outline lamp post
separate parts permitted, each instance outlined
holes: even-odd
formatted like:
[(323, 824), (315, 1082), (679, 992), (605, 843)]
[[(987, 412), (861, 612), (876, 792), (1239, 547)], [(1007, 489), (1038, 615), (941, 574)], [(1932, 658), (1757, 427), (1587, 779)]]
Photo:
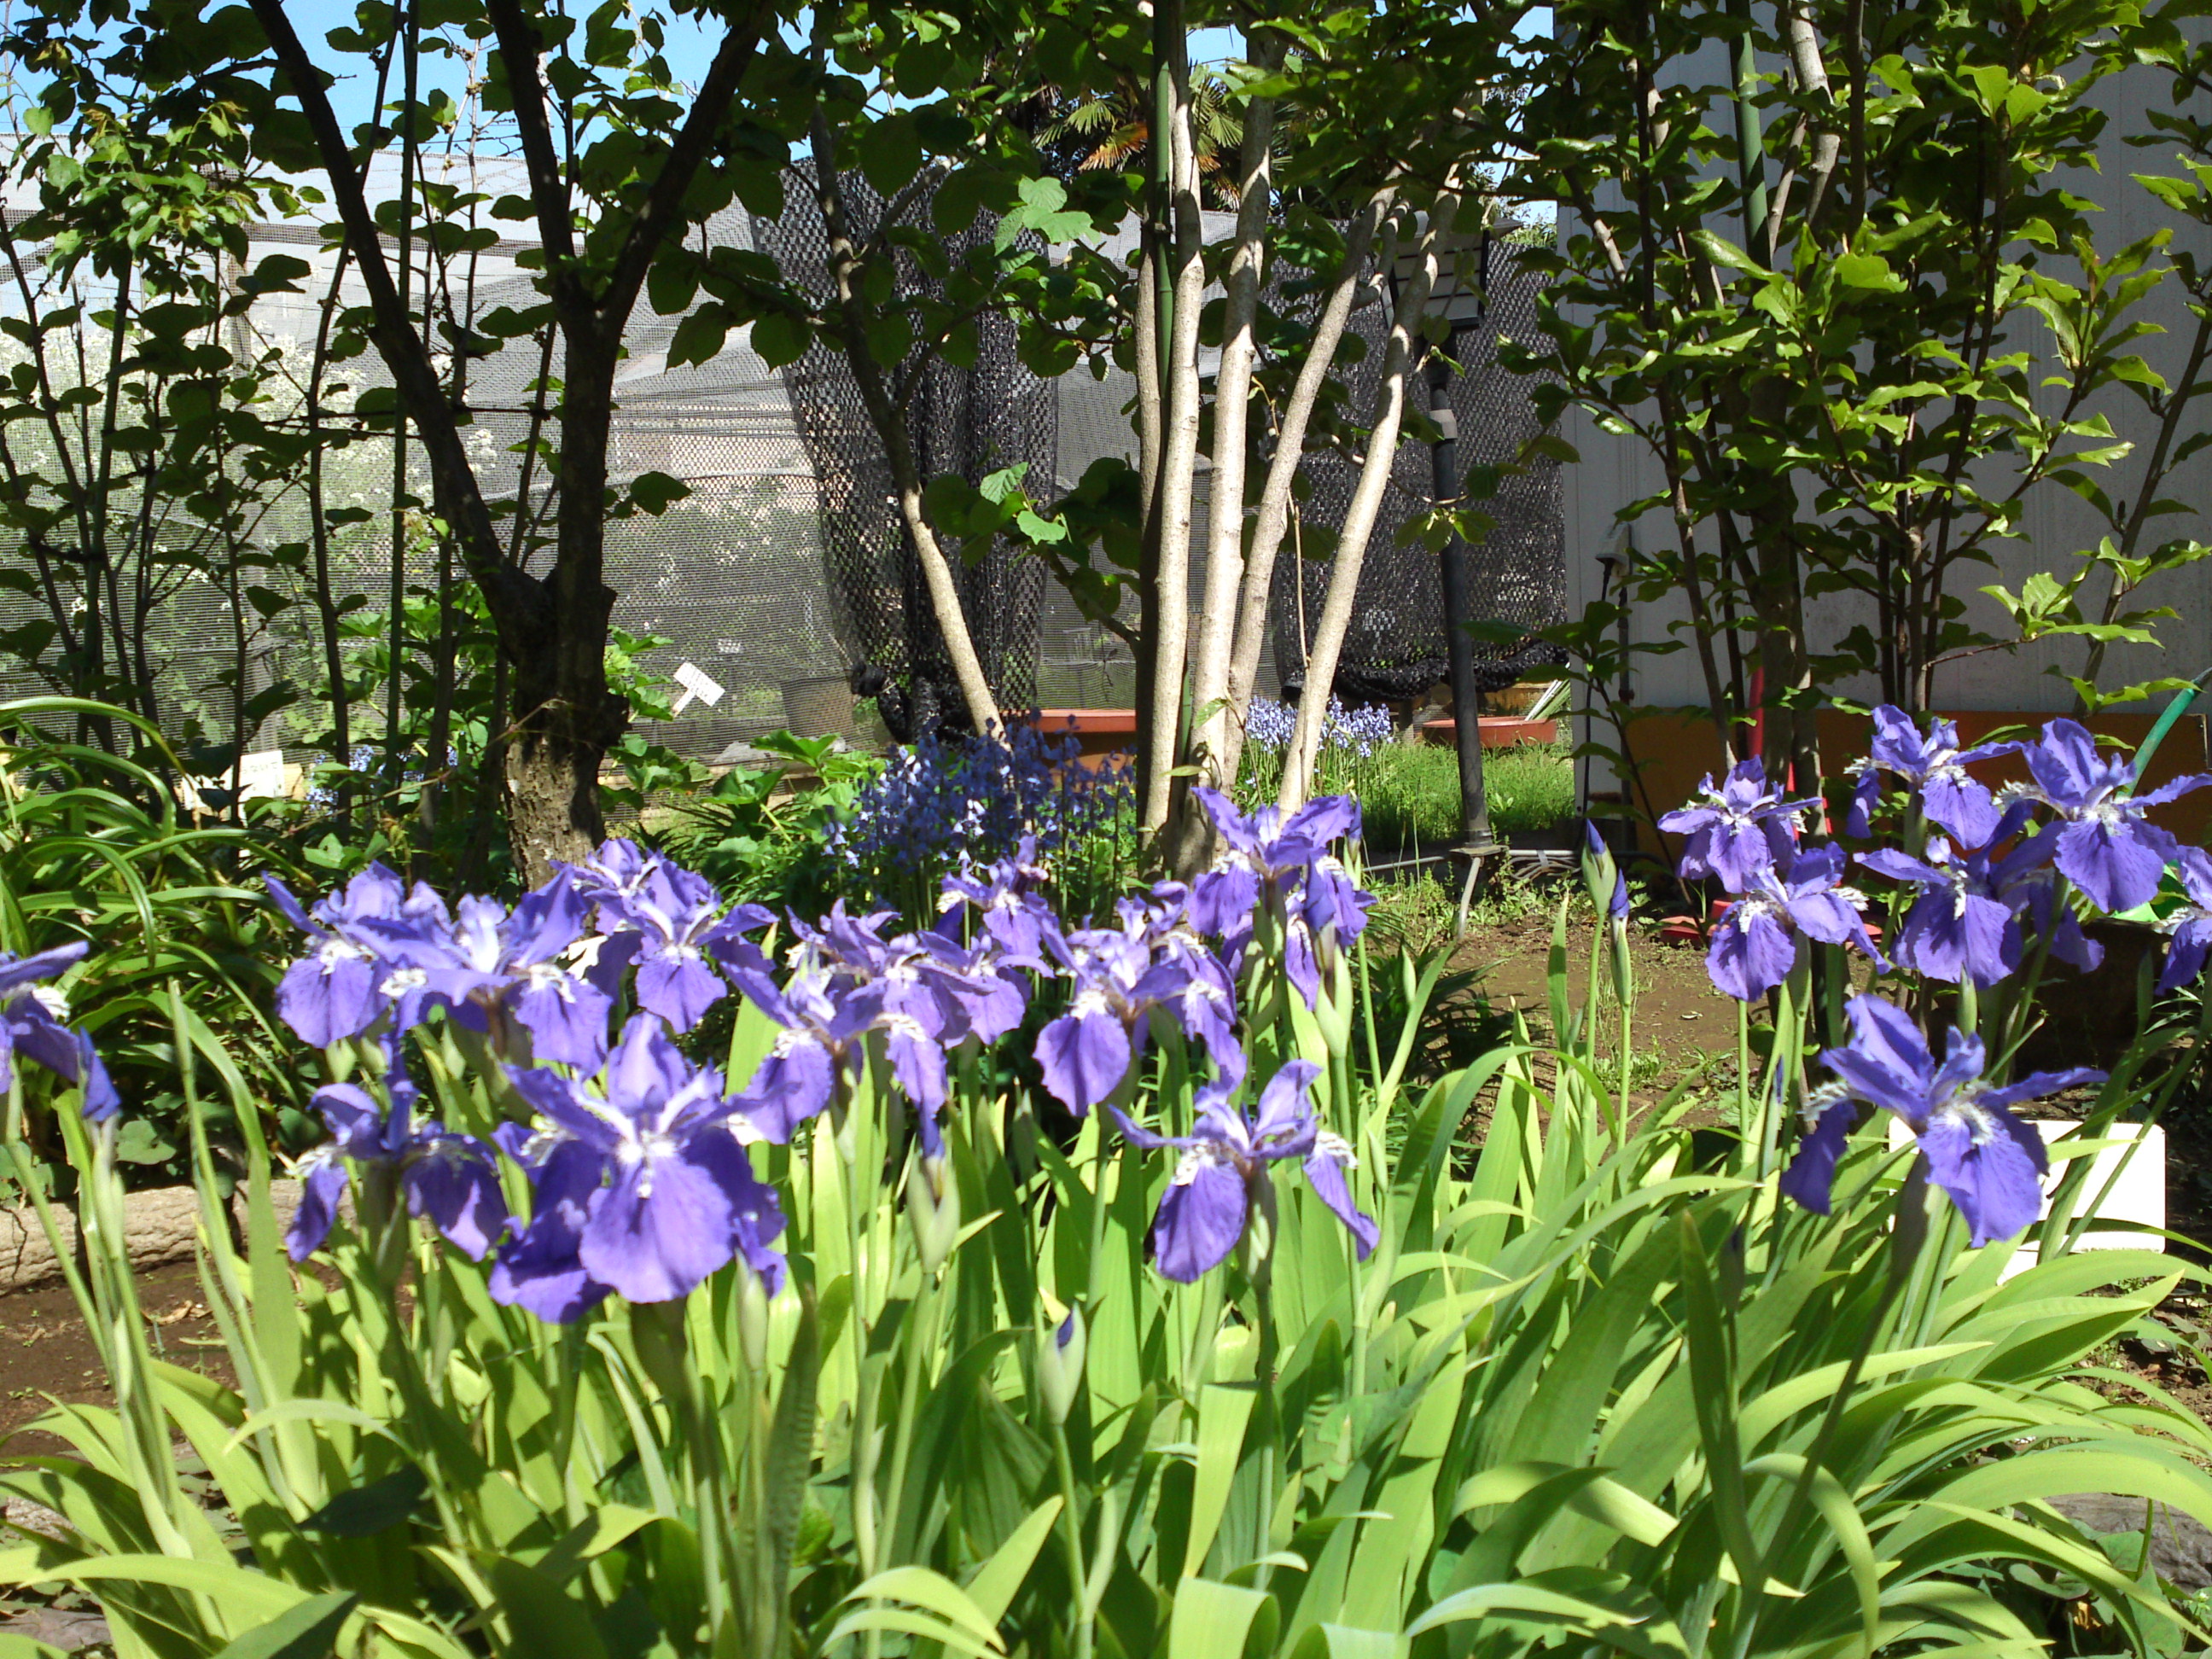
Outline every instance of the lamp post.
[[(1461, 793), (1461, 840), (1450, 854), (1468, 865), (1456, 915), (1455, 937), (1464, 934), (1474, 891), (1486, 862), (1504, 850), (1492, 833), (1486, 798), (1474, 642), (1468, 626), (1474, 621), (1470, 548), (1455, 531), (1439, 552), (1439, 571)], [(1440, 238), (1443, 264), (1430, 292), (1424, 317), (1443, 321), (1448, 331), (1443, 347), (1431, 349), (1426, 366), (1431, 416), (1437, 434), (1431, 446), (1433, 492), (1439, 503), (1460, 494), (1456, 419), (1449, 400), (1451, 366), (1447, 356), (1458, 334), (1486, 316), (1490, 234), (1486, 224), (1473, 234), (1452, 231)], [(1411, 279), (1414, 257), (1401, 253), (1392, 274), (1394, 286)], [(1462, 267), (1473, 259), (1473, 281), (1465, 280)]]

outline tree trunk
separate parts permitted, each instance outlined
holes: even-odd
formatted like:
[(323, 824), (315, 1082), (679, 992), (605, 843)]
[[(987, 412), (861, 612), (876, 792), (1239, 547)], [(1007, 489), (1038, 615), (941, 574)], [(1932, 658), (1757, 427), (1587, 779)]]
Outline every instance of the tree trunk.
[(1361, 284), (1365, 280), (1370, 248), (1395, 192), (1388, 185), (1371, 198), (1351, 228), (1341, 266), (1320, 310), (1306, 357), (1278, 423), (1275, 445), (1256, 514), (1237, 605), (1234, 641), (1225, 696), (1233, 716), (1223, 734), (1222, 769), (1233, 778), (1237, 769), (1266, 631), (1273, 567), (1291, 522), (1293, 489), (1311, 413), (1324, 386)]
[[(1255, 97), (1248, 106), (1239, 173), (1239, 216), (1226, 279), (1221, 353), (1215, 388), (1211, 514), (1205, 592), (1191, 655), (1192, 757), (1206, 785), (1224, 790), (1233, 787), (1236, 775), (1223, 764), (1231, 748), (1231, 731), (1243, 722), (1228, 696), (1238, 594), (1243, 572), (1249, 418), (1255, 351), (1255, 329), (1272, 193), (1273, 100)], [(1170, 871), (1186, 878), (1205, 861), (1212, 836), (1205, 814), (1193, 810), (1186, 791), (1166, 836)], [(1253, 41), (1255, 65), (1273, 70), (1283, 59), (1282, 37), (1263, 31)]]
[[(1343, 521), (1331, 577), (1310, 651), (1293, 735), (1285, 759), (1277, 806), (1286, 814), (1304, 804), (1309, 796), (1334, 674), (1353, 607), (1365, 550), (1392, 472), (1404, 410), (1412, 358), (1413, 333), (1437, 276), (1441, 214), (1433, 215), (1419, 243), (1417, 270), (1399, 295), (1363, 466)], [(1390, 246), (1385, 243), (1385, 266), (1389, 263)], [(1459, 711), (1459, 718), (1472, 718), (1471, 711)]]

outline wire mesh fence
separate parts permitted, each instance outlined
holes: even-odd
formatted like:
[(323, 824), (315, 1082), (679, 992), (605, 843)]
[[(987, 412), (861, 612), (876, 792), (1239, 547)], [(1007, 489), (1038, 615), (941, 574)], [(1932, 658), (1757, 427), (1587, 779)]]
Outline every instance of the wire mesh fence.
[[(687, 663), (720, 689), (642, 732), (692, 757), (714, 760), (781, 727), (879, 745), (957, 714), (960, 703), (892, 493), (883, 450), (843, 358), (822, 345), (779, 373), (736, 334), (710, 362), (672, 368), (668, 346), (683, 317), (642, 315), (628, 340), (611, 460), (617, 478), (662, 471), (689, 488), (667, 510), (611, 524), (605, 545), (617, 626), (641, 639), (635, 669), (664, 678)], [(356, 747), (381, 738), (388, 714), (393, 581), (404, 610), (402, 704), (419, 704), (439, 678), (489, 660), (489, 636), (465, 605), (466, 585), (419, 510), (391, 511), (394, 479), (420, 501), (430, 494), (418, 448), (327, 414), (314, 432), (322, 519), (298, 477), (270, 493), (245, 523), (211, 526), (122, 480), (107, 508), (115, 526), (103, 569), (38, 568), (27, 546), (15, 560), (24, 574), (0, 593), (0, 696), (55, 689), (24, 665), (25, 645), (58, 613), (108, 641), (107, 655), (147, 688), (147, 708), (171, 733), (307, 757), (331, 741), (333, 634)], [(1064, 489), (1103, 455), (1135, 459), (1133, 378), (1122, 371), (1039, 380), (1019, 365), (1010, 322), (986, 319), (974, 366), (917, 368), (914, 426), (921, 473), (981, 476), (1016, 464)], [(1002, 707), (1127, 707), (1135, 701), (1134, 667), (1122, 642), (1081, 613), (1036, 563), (1000, 545), (961, 571), (964, 610)], [(1430, 504), (1429, 457), (1410, 442), (1397, 457), (1334, 690), (1351, 703), (1413, 696), (1443, 678), (1444, 637), (1435, 554), (1397, 532)], [(1479, 613), (1530, 628), (1557, 618), (1564, 604), (1559, 476), (1547, 462), (1510, 478), (1488, 508), (1498, 526), (1474, 552)], [(526, 336), (468, 364), (469, 447), (488, 495), (542, 513), (547, 482), (531, 441), (550, 433), (537, 388), (550, 362)], [(1454, 347), (1466, 370), (1451, 385), (1463, 463), (1510, 461), (1535, 429), (1528, 387), (1497, 366), (1493, 338), (1531, 331), (1540, 279), (1504, 258), (1495, 264), (1486, 324)], [(258, 228), (246, 264), (280, 252), (309, 266), (298, 294), (273, 294), (245, 313), (243, 345), (280, 362), (297, 386), (322, 312), (314, 294), (358, 300), (331, 255), (283, 224)], [(1260, 690), (1296, 690), (1331, 566), (1294, 538), (1279, 564)], [(824, 240), (802, 177), (777, 222), (726, 211), (705, 234), (771, 254), (799, 283), (823, 282)], [(501, 242), (470, 270), (470, 303), (482, 311), (538, 302), (515, 245)], [(1319, 453), (1307, 459), (1302, 525), (1327, 532), (1341, 516), (1356, 465), (1346, 457)], [(1549, 660), (1542, 652), (1490, 649), (1485, 682), (1502, 685)], [(1346, 371), (1352, 409), (1368, 406), (1380, 350)], [(349, 364), (332, 409), (382, 378), (372, 356)], [(854, 179), (854, 209), (872, 224), (885, 204)], [(1382, 307), (1370, 307), (1354, 322), (1379, 347)], [(1204, 592), (1203, 536), (1196, 538), (1191, 593)], [(928, 223), (926, 195), (903, 210)]]

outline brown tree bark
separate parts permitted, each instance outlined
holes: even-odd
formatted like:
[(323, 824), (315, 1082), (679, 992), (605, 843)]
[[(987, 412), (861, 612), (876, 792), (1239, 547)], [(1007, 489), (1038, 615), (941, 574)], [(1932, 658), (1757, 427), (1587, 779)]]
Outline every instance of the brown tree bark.
[(510, 849), (526, 879), (544, 880), (555, 860), (584, 857), (605, 834), (597, 779), (604, 757), (628, 725), (628, 704), (606, 683), (605, 654), (615, 594), (605, 580), (605, 530), (614, 376), (628, 320), (654, 255), (685, 223), (683, 200), (720, 135), (774, 8), (759, 4), (726, 36), (611, 263), (596, 282), (576, 250), (574, 200), (554, 143), (550, 95), (538, 71), (543, 39), (520, 0), (487, 0), (528, 173), (550, 299), (564, 344), (554, 568), (540, 579), (509, 560), (460, 438), (459, 415), (433, 362), (428, 343), (394, 283), (359, 167), (283, 0), (251, 0), (286, 84), (304, 112), (370, 307), (372, 338), (429, 466), (434, 501), (469, 574), (484, 593), (511, 688), (506, 784)]

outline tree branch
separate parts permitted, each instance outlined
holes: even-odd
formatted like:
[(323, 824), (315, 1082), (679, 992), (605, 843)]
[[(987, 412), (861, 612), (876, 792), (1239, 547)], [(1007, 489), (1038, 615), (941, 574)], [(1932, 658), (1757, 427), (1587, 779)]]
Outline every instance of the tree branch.
[(544, 84), (539, 72), (540, 41), (538, 30), (514, 0), (484, 0), (498, 40), (537, 216), (552, 300), (563, 316), (564, 327), (587, 326), (592, 308), (576, 269), (572, 206), (550, 130)]
[[(733, 27), (724, 38), (683, 127), (671, 144), (641, 211), (630, 227), (597, 308), (602, 326), (622, 330), (659, 247), (682, 218), (683, 202), (732, 104), (744, 76), (757, 53), (763, 32), (775, 14), (772, 4), (757, 3), (743, 27)], [(490, 4), (507, 5), (513, 0), (488, 0)]]

